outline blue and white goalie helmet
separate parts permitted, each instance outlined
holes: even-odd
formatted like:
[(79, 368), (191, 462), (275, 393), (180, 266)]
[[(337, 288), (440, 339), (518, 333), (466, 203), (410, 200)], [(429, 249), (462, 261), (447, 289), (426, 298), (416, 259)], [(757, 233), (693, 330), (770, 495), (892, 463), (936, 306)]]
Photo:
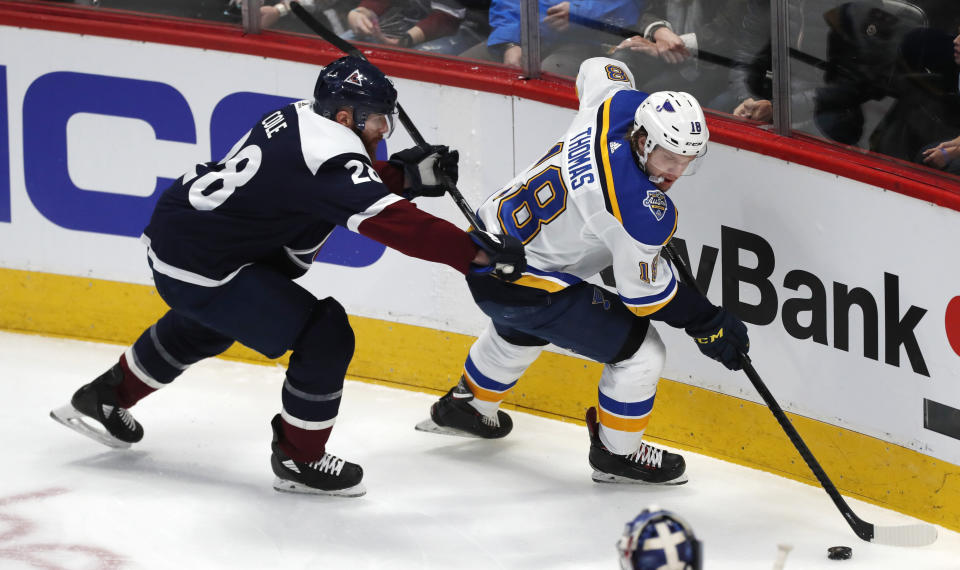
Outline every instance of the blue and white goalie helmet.
[(702, 570), (702, 544), (696, 538), (691, 527), (682, 519), (674, 514), (656, 507), (650, 507), (642, 512), (625, 526), (624, 532), (617, 544), (621, 569), (626, 570)]
[(692, 95), (683, 92), (661, 91), (650, 94), (640, 105), (635, 112), (634, 127), (644, 129), (647, 135), (645, 145), (637, 151), (641, 166), (646, 167), (647, 161), (654, 149), (658, 146), (677, 155), (697, 157), (687, 168), (685, 174), (694, 174), (702, 157), (706, 154), (709, 135), (703, 111), (699, 103)]
[(363, 131), (367, 117), (373, 114), (383, 115), (389, 123), (389, 131), (393, 131), (393, 117), (396, 112), (397, 92), (392, 83), (377, 67), (361, 58), (347, 55), (331, 63), (322, 69), (315, 85), (314, 94), (313, 111), (332, 120), (338, 111), (345, 107), (351, 107), (357, 131)]

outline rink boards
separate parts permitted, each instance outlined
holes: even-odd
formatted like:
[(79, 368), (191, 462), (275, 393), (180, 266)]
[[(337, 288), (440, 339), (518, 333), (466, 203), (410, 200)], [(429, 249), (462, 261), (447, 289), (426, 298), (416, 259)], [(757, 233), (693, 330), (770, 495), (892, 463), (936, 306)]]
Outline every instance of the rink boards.
[[(960, 490), (954, 474), (960, 461), (959, 394), (954, 380), (960, 367), (960, 286), (949, 244), (960, 243), (958, 211), (924, 199), (785, 160), (775, 152), (760, 153), (714, 143), (700, 173), (677, 184), (671, 194), (681, 215), (678, 232), (695, 268), (709, 273), (709, 298), (738, 312), (750, 326), (753, 363), (836, 484), (847, 493), (956, 529), (960, 527)], [(194, 162), (218, 158), (263, 113), (290, 100), (309, 98), (319, 64), (333, 59), (329, 51), (290, 60), (124, 39), (120, 27), (109, 37), (0, 25), (0, 328), (128, 343), (165, 310), (152, 288), (139, 235), (158, 192)], [(469, 344), (485, 325), (460, 276), (450, 269), (413, 260), (344, 231), (331, 240), (302, 284), (319, 296), (333, 295), (349, 310), (358, 338), (352, 376), (422, 390), (445, 390), (458, 376)], [(648, 434), (674, 445), (796, 478), (812, 478), (746, 379), (702, 357), (684, 333), (659, 325), (669, 354)], [(474, 205), (549, 147), (573, 115), (567, 93), (555, 105), (505, 93), (469, 89), (466, 81), (426, 82), (395, 75), (402, 104), (428, 140), (451, 145), (461, 151), (461, 192)], [(520, 382), (508, 403), (520, 409), (576, 421), (595, 400), (599, 365), (558, 351), (544, 355)], [(466, 227), (461, 214), (447, 199), (420, 200), (420, 207)], [(391, 153), (412, 144), (401, 130), (382, 149)], [(227, 356), (263, 362), (260, 356), (236, 345)], [(715, 139), (724, 140), (724, 121), (711, 121)]]

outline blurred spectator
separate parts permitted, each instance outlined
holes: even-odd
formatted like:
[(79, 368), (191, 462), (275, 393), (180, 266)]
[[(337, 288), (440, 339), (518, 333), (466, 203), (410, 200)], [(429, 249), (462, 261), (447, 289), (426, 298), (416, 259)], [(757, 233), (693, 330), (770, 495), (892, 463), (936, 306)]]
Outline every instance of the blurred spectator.
[[(295, 16), (291, 15), (290, 5), (292, 1), (296, 1), (307, 11), (311, 13), (324, 25), (339, 35), (343, 34), (346, 29), (345, 24), (345, 16), (350, 7), (354, 5), (354, 0), (264, 0), (260, 8), (261, 22), (261, 29), (277, 28), (287, 31), (304, 31), (304, 27)], [(228, 0), (239, 17), (241, 0)]]
[[(272, 3), (265, 2), (260, 8), (261, 21), (260, 24), (262, 29), (274, 27), (280, 19), (290, 13), (289, 4), (291, 0)], [(296, 0), (302, 7), (311, 12), (315, 12), (321, 7), (317, 5), (316, 0)], [(242, 0), (231, 0), (231, 3), (238, 7)]]
[[(823, 15), (828, 26), (827, 51), (823, 86), (817, 89), (815, 99), (815, 121), (821, 132), (831, 139), (846, 144), (859, 144), (867, 119), (864, 115), (863, 106), (869, 100), (879, 101), (890, 96), (899, 97), (904, 88), (903, 71), (912, 43), (922, 47), (926, 40), (926, 17), (922, 11), (911, 3), (900, 0), (885, 0), (881, 2), (845, 2)], [(916, 87), (905, 85), (909, 90)]]
[(926, 149), (921, 152), (922, 162), (927, 165), (956, 175), (960, 175), (960, 135), (956, 138)]
[(612, 57), (628, 62), (637, 80), (639, 89), (649, 92), (667, 90), (689, 92), (709, 108), (713, 99), (726, 90), (729, 73), (736, 47), (735, 36), (739, 29), (745, 5), (744, 0), (652, 0), (641, 18), (638, 28), (641, 34), (626, 39), (616, 46)]
[(459, 18), (459, 26), (455, 33), (427, 41), (415, 47), (419, 50), (442, 54), (457, 55), (487, 38), (490, 32), (488, 17), (491, 0), (459, 0), (459, 2), (446, 2), (452, 8), (455, 3), (461, 6), (455, 15)]
[(870, 150), (905, 160), (923, 161), (924, 157), (921, 151), (953, 138), (960, 132), (960, 103), (957, 96), (957, 67), (953, 57), (953, 47), (950, 35), (939, 30), (916, 30), (907, 37), (902, 47), (892, 92), (895, 102), (870, 136)]
[[(952, 174), (960, 175), (960, 124), (954, 122), (952, 126), (958, 136), (935, 145), (928, 145), (921, 152), (917, 160), (931, 167), (943, 170)], [(951, 110), (955, 116), (960, 110), (960, 98), (956, 94), (960, 89), (960, 50), (960, 29), (958, 35), (954, 38), (952, 51), (954, 67), (954, 74), (957, 91), (952, 99)]]
[[(910, 3), (902, 0), (861, 0), (853, 2), (841, 2), (837, 0), (792, 0), (788, 5), (787, 37), (783, 41), (790, 51), (790, 103), (793, 129), (825, 136), (843, 142), (856, 142), (862, 122), (860, 105), (866, 100), (882, 96), (890, 79), (890, 70), (896, 55), (896, 46), (917, 19), (923, 20), (923, 12)], [(725, 105), (732, 107), (734, 116), (765, 122), (772, 121), (772, 56), (770, 46), (770, 2), (766, 0), (748, 0), (742, 23), (736, 59), (738, 63), (731, 74), (731, 101)]]
[[(730, 74), (730, 99), (720, 106), (720, 110), (731, 110), (737, 117), (770, 123), (773, 117), (772, 98), (772, 58), (770, 34), (771, 23), (770, 0), (746, 0), (740, 28), (737, 34), (738, 44), (736, 58), (737, 64)], [(837, 0), (796, 0), (788, 3), (788, 37), (783, 39), (785, 44), (801, 53), (807, 53), (818, 49), (825, 56), (826, 27), (821, 16), (838, 4)], [(812, 109), (813, 95), (820, 82), (817, 70), (804, 66), (800, 70), (791, 65), (791, 104), (794, 117), (794, 127), (802, 126), (804, 120), (812, 116), (812, 112), (804, 113), (808, 109)]]
[[(347, 22), (350, 30), (357, 39), (403, 48), (414, 48), (444, 54), (456, 54), (481, 40), (485, 31), (483, 21), (491, 0), (362, 0), (359, 4), (347, 14)], [(474, 17), (467, 19), (470, 14), (481, 14), (480, 18)]]
[[(647, 0), (585, 0), (575, 1), (539, 0), (541, 69), (546, 72), (576, 77), (581, 62), (591, 57), (606, 55), (603, 43), (617, 43), (616, 36), (577, 25), (571, 25), (571, 17), (621, 27), (634, 26), (638, 20)], [(463, 53), (463, 57), (499, 62), (514, 67), (522, 67), (523, 55), (521, 45), (521, 21), (520, 2), (516, 0), (492, 0), (488, 19), (492, 30), (487, 41), (479, 44)]]

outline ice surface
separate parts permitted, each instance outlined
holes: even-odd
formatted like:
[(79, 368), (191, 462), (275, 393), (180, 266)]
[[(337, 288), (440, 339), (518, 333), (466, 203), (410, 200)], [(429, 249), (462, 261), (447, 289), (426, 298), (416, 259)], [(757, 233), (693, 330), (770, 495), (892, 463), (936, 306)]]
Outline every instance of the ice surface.
[[(617, 569), (615, 544), (625, 522), (652, 503), (685, 516), (704, 542), (706, 570), (772, 568), (778, 543), (793, 544), (785, 569), (960, 569), (960, 534), (942, 529), (935, 545), (921, 548), (899, 548), (865, 543), (856, 538), (822, 489), (686, 452), (690, 483), (669, 488), (593, 484), (587, 460), (588, 440), (585, 427), (513, 412), (515, 431), (503, 441), (474, 440), (417, 432), (412, 427), (425, 416), (434, 396), (348, 380), (340, 413), (328, 450), (364, 466), (367, 496), (351, 499), (275, 493), (269, 464), (270, 418), (278, 411), (283, 369), (210, 359), (188, 370), (175, 384), (150, 396), (131, 410), (147, 431), (144, 440), (129, 450), (111, 450), (63, 427), (47, 417), (50, 410), (66, 402), (74, 390), (111, 366), (123, 349), (117, 346), (0, 332), (0, 419), (4, 473), (0, 481), (0, 568), (90, 569), (353, 569)], [(851, 507), (864, 519), (883, 526), (913, 522), (909, 517), (850, 499)], [(853, 559), (841, 562), (826, 559), (828, 546), (853, 546)]]

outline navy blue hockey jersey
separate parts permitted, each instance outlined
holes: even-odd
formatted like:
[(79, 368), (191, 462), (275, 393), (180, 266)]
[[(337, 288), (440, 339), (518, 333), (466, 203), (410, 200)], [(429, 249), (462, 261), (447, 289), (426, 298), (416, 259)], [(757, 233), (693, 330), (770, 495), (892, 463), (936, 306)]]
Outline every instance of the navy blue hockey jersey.
[(226, 282), (245, 266), (283, 255), (306, 271), (320, 247), (337, 225), (373, 238), (410, 255), (445, 263), (465, 273), (476, 250), (469, 237), (455, 226), (419, 211), (412, 203), (391, 192), (382, 182), (358, 136), (349, 128), (313, 113), (310, 101), (299, 101), (267, 115), (237, 142), (221, 162), (196, 165), (162, 194), (143, 236), (154, 271), (196, 285), (212, 287)]

